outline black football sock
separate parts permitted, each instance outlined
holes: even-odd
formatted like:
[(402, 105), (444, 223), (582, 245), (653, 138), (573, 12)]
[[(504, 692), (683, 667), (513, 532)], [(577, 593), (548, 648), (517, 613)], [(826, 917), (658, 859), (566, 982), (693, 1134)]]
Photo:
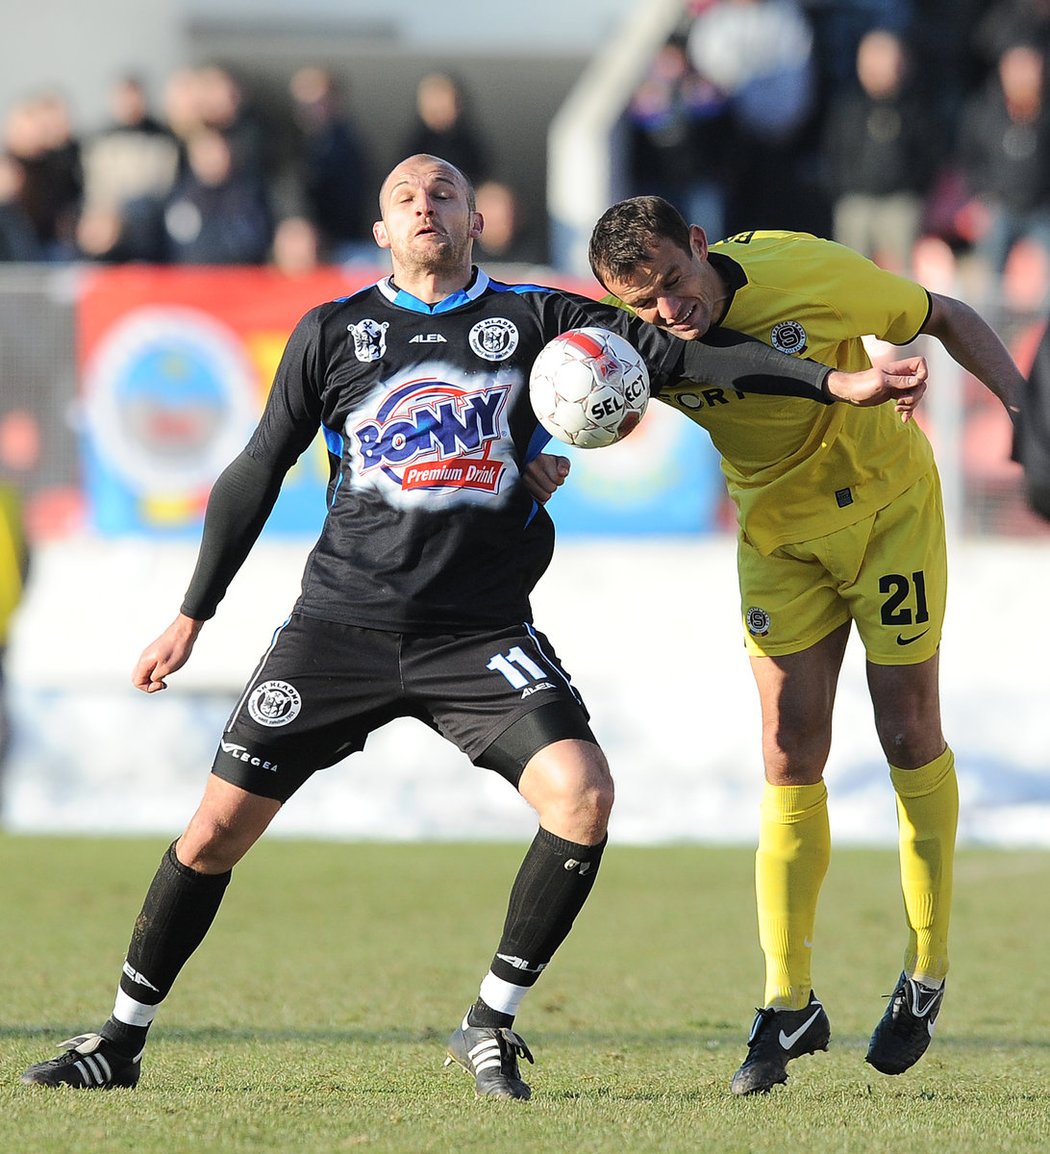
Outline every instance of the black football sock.
[(588, 846), (561, 839), (541, 827), (522, 862), (512, 888), (501, 941), (489, 971), (503, 981), (525, 988), (533, 985), (569, 932), (592, 889), (607, 839), (596, 845)]
[[(178, 861), (173, 843), (166, 851), (146, 896), (135, 926), (120, 979), (118, 1006), (123, 996), (139, 1004), (155, 1007), (165, 998), (183, 966), (204, 938), (214, 919), (233, 871), (215, 875), (201, 874)], [(126, 1022), (112, 1015), (100, 1031), (119, 1053), (132, 1057), (144, 1046), (150, 1022)]]
[(470, 1026), (492, 1028), (497, 1029), (506, 1027), (511, 1028), (514, 1022), (514, 1015), (502, 1013), (491, 1008), (480, 996), (471, 1007), (467, 1016), (467, 1022)]

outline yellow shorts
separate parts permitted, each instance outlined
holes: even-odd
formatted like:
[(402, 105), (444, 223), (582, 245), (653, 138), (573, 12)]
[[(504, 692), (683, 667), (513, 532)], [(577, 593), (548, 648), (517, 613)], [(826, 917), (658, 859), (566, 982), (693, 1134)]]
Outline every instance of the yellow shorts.
[(869, 661), (879, 665), (917, 665), (935, 654), (940, 644), (946, 600), (947, 567), (944, 520), (939, 478), (932, 471), (878, 513), (824, 537), (780, 547), (767, 557), (741, 539), (738, 544), (738, 568), (746, 648), (751, 656), (778, 656), (806, 650), (849, 620), (855, 621)]

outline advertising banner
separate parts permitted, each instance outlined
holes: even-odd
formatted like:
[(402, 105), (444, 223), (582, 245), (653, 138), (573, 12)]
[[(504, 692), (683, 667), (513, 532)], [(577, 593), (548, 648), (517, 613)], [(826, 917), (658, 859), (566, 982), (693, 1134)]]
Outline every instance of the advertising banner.
[[(332, 268), (296, 279), (259, 267), (230, 269), (122, 267), (98, 272), (83, 286), (78, 319), (83, 470), (89, 529), (104, 535), (197, 533), (211, 484), (243, 447), (257, 421), (290, 330), (302, 314), (317, 303), (352, 293), (375, 278), (367, 272), (354, 277)], [(289, 474), (267, 527), (270, 533), (313, 533), (324, 516), (328, 461), (320, 436)]]
[[(383, 275), (382, 270), (362, 267), (329, 268), (296, 279), (265, 268), (161, 268), (123, 266), (91, 273), (81, 287), (77, 308), (80, 444), (87, 530), (101, 535), (196, 536), (212, 483), (245, 444), (257, 420), (290, 331), (301, 316), (317, 303), (351, 294)], [(553, 442), (549, 450), (573, 457), (573, 475), (549, 506), (560, 533), (567, 535), (697, 533), (713, 528), (722, 491), (716, 457), (704, 433), (654, 403), (639, 428), (619, 446), (584, 452)], [(324, 515), (329, 460), (320, 435), (288, 475), (265, 532), (276, 535), (315, 535)], [(590, 286), (568, 282), (565, 287), (586, 293)]]

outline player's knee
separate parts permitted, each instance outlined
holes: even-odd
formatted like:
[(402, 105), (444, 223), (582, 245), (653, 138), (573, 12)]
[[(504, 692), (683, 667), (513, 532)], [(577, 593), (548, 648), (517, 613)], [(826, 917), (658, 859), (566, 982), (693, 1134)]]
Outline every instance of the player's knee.
[(597, 755), (566, 765), (552, 774), (549, 779), (552, 787), (552, 800), (566, 811), (571, 811), (594, 820), (607, 821), (613, 806), (615, 794), (613, 779), (606, 760), (597, 747), (593, 747)]
[(581, 795), (581, 808), (597, 823), (604, 825), (609, 821), (615, 798), (615, 788), (611, 774), (606, 765), (604, 773), (588, 780), (583, 787)]
[(176, 856), (182, 864), (200, 873), (209, 874), (221, 873), (231, 869), (248, 851), (257, 839), (258, 833), (253, 825), (235, 820), (227, 820), (215, 815), (197, 813), (176, 845)]
[(905, 702), (898, 708), (880, 710), (876, 715), (876, 726), (879, 738), (888, 762), (892, 765), (904, 768), (922, 765), (939, 756), (945, 744), (937, 709), (922, 709), (916, 704)]
[(824, 726), (805, 727), (782, 725), (765, 733), (763, 748), (766, 777), (772, 784), (789, 785), (812, 784), (820, 780), (830, 751), (830, 735)]
[(539, 751), (527, 765), (519, 786), (523, 796), (536, 809), (545, 828), (567, 839), (592, 845), (604, 836), (615, 798), (614, 782), (605, 757), (599, 747), (585, 742), (558, 742)]

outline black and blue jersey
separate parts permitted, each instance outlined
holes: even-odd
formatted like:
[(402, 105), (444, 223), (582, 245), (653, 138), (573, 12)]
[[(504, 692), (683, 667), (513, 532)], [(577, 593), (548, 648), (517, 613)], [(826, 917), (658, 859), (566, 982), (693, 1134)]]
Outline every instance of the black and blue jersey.
[(728, 388), (819, 395), (825, 368), (779, 354), (760, 343), (722, 329), (703, 342), (683, 342), (610, 305), (544, 286), (500, 284), (477, 269), (468, 287), (431, 306), (406, 293), (387, 278), (347, 298), (319, 305), (304, 316), (290, 336), (261, 419), (247, 446), (216, 483), (209, 502), (200, 557), (181, 611), (198, 620), (210, 617), (265, 522), (286, 472), (322, 428), (331, 462), (327, 518), (307, 562), (297, 608), (306, 616), (384, 630), (412, 632), (460, 632), (531, 620), (529, 594), (551, 559), (554, 524), (521, 483), (523, 470), (549, 439), (530, 407), (528, 380), (532, 361), (549, 340), (572, 327), (599, 326), (618, 332), (638, 348), (648, 364), (653, 391), (686, 378)]

